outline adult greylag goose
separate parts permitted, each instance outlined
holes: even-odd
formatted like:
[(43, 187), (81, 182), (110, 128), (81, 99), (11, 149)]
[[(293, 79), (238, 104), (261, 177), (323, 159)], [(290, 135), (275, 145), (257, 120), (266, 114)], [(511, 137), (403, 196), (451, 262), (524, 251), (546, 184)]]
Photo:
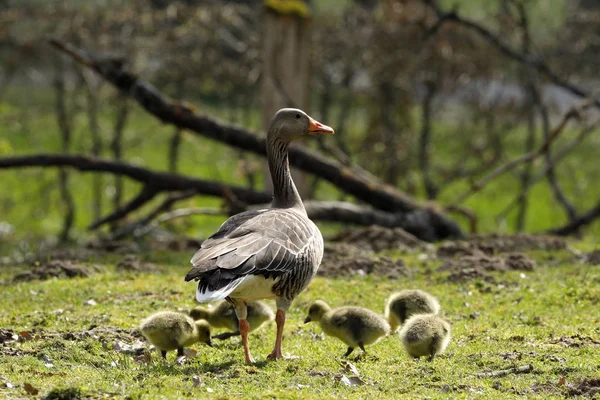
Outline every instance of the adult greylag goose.
[(222, 224), (218, 231), (207, 239), (191, 260), (193, 267), (185, 277), (186, 281), (199, 280), (195, 298), (200, 302), (208, 302), (224, 299), (233, 304), (238, 319), (246, 363), (254, 363), (248, 344), (249, 324), (247, 320), (246, 302), (274, 298), (277, 306), (276, 316), (277, 334), (274, 348), (267, 359), (282, 359), (282, 336), (287, 311), (295, 297), (308, 286), (320, 265), (323, 253), (323, 238), (317, 226), (309, 219), (299, 194), (291, 177), (288, 158), (288, 147), (292, 141), (307, 135), (334, 134), (333, 129), (314, 120), (301, 110), (286, 108), (278, 111), (272, 119), (267, 133), (266, 148), (268, 163), (273, 185), (273, 200), (269, 209), (251, 210), (232, 216)]

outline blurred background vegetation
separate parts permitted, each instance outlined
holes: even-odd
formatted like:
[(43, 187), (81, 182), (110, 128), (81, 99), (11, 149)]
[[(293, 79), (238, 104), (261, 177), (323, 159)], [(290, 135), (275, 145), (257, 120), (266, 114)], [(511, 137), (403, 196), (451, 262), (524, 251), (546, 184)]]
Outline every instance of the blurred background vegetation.
[[(484, 27), (505, 45), (533, 61), (529, 66), (506, 55), (479, 33), (460, 23), (438, 24), (433, 2), (417, 0), (315, 0), (308, 2), (310, 13), (310, 115), (336, 129), (335, 147), (353, 163), (415, 198), (460, 208), (463, 214), (449, 214), (468, 231), (472, 227), (464, 215), (475, 217), (477, 232), (537, 232), (560, 226), (593, 208), (600, 198), (599, 136), (593, 133), (598, 113), (591, 110), (569, 123), (548, 154), (498, 177), (460, 204), (454, 204), (471, 184), (506, 162), (538, 148), (567, 112), (582, 100), (550, 80), (536, 66), (544, 64), (564, 80), (595, 94), (600, 86), (597, 73), (600, 62), (600, 1), (536, 0), (440, 0), (435, 7), (444, 12), (455, 12), (462, 18)], [(264, 189), (264, 159), (182, 131), (157, 120), (90, 70), (82, 68), (47, 44), (50, 36), (113, 60), (174, 99), (183, 100), (196, 111), (262, 133), (260, 113), (265, 94), (261, 92), (263, 31), (266, 3), (280, 4), (298, 1), (126, 0), (0, 0), (0, 157), (37, 153), (64, 152), (119, 159), (149, 168)], [(85, 238), (87, 226), (137, 193), (139, 185), (124, 178), (49, 169), (20, 169), (0, 171), (0, 255), (27, 253), (32, 247)], [(171, 231), (202, 237), (216, 229), (224, 217), (203, 215), (176, 220), (166, 227)], [(351, 197), (319, 178), (309, 177), (309, 198), (352, 201)], [(221, 200), (197, 196), (182, 202), (182, 206), (222, 207)], [(600, 225), (592, 223), (584, 232), (592, 236), (600, 231)], [(145, 212), (161, 201), (156, 198), (139, 213)], [(304, 144), (322, 150), (318, 143)]]

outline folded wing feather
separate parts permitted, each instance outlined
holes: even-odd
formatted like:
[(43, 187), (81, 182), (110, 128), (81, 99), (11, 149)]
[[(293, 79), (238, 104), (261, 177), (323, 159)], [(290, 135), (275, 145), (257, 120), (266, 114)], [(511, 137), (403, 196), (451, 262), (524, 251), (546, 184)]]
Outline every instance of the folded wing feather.
[(293, 210), (270, 210), (251, 211), (239, 214), (228, 219), (217, 232), (204, 242), (191, 261), (193, 267), (186, 276), (186, 281), (194, 279), (199, 281), (198, 296), (204, 298), (203, 292), (212, 299), (217, 295), (223, 299), (240, 284), (242, 279), (249, 275), (258, 275), (275, 278), (288, 271), (293, 264), (298, 261), (297, 258), (312, 241), (314, 236), (313, 230), (303, 217)]

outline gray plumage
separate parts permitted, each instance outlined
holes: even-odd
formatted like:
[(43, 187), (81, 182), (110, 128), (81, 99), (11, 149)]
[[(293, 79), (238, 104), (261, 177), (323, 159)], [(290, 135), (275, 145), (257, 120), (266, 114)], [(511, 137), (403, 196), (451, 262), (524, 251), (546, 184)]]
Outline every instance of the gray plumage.
[(345, 357), (351, 354), (354, 348), (358, 347), (366, 353), (364, 346), (374, 343), (389, 333), (390, 327), (383, 317), (376, 313), (368, 309), (354, 306), (347, 306), (331, 309), (324, 301), (318, 300), (311, 305), (308, 311), (308, 315), (304, 322), (306, 323), (314, 321), (319, 323), (324, 333), (337, 338), (344, 342), (348, 347)]
[(186, 276), (186, 281), (198, 280), (196, 299), (201, 302), (215, 301), (225, 298), (233, 304), (238, 318), (247, 362), (253, 362), (248, 350), (244, 332), (248, 332), (246, 302), (275, 297), (278, 311), (276, 318), (278, 328), (276, 346), (269, 358), (281, 358), (281, 342), (285, 313), (294, 298), (306, 288), (316, 273), (323, 255), (323, 240), (319, 229), (308, 217), (290, 173), (288, 157), (288, 147), (291, 141), (307, 135), (331, 134), (334, 130), (319, 123), (300, 110), (294, 109), (282, 109), (277, 112), (271, 122), (267, 135), (267, 157), (273, 184), (273, 201), (269, 209), (247, 211), (234, 216), (225, 221), (218, 231), (206, 240), (191, 260), (193, 266)]
[(167, 351), (174, 350), (178, 350), (178, 356), (182, 356), (184, 348), (198, 342), (202, 342), (212, 346), (210, 332), (210, 327), (207, 321), (203, 320), (195, 321), (190, 317), (182, 313), (167, 311), (163, 311), (154, 314), (142, 320), (139, 328), (144, 337), (160, 351), (163, 358), (166, 358)]
[(429, 356), (429, 361), (432, 361), (436, 354), (440, 354), (445, 350), (450, 340), (450, 324), (438, 316), (431, 314), (415, 314), (407, 320), (400, 330), (399, 334), (402, 344), (409, 355), (415, 358), (425, 356)]
[(385, 309), (385, 316), (391, 327), (392, 332), (396, 332), (399, 326), (403, 324), (407, 319), (416, 314), (438, 314), (440, 307), (438, 300), (429, 293), (416, 289), (413, 290), (405, 290), (392, 294), (388, 299)]
[[(195, 307), (190, 311), (190, 315), (194, 320), (205, 319), (213, 328), (225, 328), (231, 330), (212, 337), (223, 340), (240, 334), (238, 327), (238, 319), (235, 313), (235, 310), (232, 304), (226, 301), (221, 301), (214, 308)], [(258, 301), (256, 302), (249, 302), (246, 304), (247, 308), (247, 319), (250, 326), (249, 332), (254, 331), (265, 323), (274, 319), (274, 314), (270, 306), (262, 302)]]

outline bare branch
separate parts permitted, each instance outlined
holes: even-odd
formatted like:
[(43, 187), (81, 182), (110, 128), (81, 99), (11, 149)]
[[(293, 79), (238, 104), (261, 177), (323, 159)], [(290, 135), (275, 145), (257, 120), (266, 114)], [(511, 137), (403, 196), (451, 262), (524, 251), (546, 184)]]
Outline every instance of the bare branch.
[(178, 209), (168, 212), (162, 214), (155, 220), (147, 224), (142, 225), (136, 229), (134, 235), (137, 237), (142, 237), (158, 227), (161, 224), (168, 221), (179, 218), (194, 215), (228, 215), (223, 209), (207, 208), (186, 208), (184, 209)]
[(94, 230), (105, 224), (114, 222), (121, 219), (131, 213), (135, 211), (147, 203), (155, 197), (158, 192), (155, 188), (149, 185), (145, 185), (142, 189), (139, 194), (126, 204), (108, 215), (93, 222), (88, 228), (90, 230)]
[(421, 134), (419, 140), (419, 164), (421, 171), (424, 186), (427, 194), (427, 198), (431, 200), (436, 198), (439, 188), (436, 186), (431, 177), (429, 152), (431, 143), (431, 112), (432, 104), (436, 89), (434, 82), (428, 81), (425, 83), (426, 89), (426, 93), (422, 103), (422, 123)]
[(600, 200), (596, 205), (582, 215), (574, 219), (565, 225), (561, 227), (551, 229), (547, 231), (547, 233), (564, 236), (573, 234), (577, 233), (583, 227), (595, 221), (600, 215)]
[(524, 163), (531, 162), (538, 158), (550, 149), (552, 144), (561, 134), (570, 120), (574, 118), (579, 117), (582, 112), (593, 104), (593, 100), (587, 100), (574, 107), (564, 114), (562, 120), (545, 141), (539, 149), (529, 152), (505, 163), (497, 167), (488, 174), (471, 185), (471, 188), (459, 196), (450, 206), (456, 206), (461, 204), (472, 195), (480, 191), (489, 183), (498, 177), (514, 169)]
[(107, 160), (80, 155), (52, 154), (38, 154), (34, 155), (0, 158), (0, 169), (20, 167), (42, 167), (46, 166), (61, 167), (71, 167), (81, 171), (105, 172), (117, 175), (124, 175), (147, 186), (151, 186), (158, 192), (168, 192), (194, 190), (200, 194), (224, 198), (227, 191), (231, 192), (239, 199), (247, 204), (263, 204), (271, 201), (272, 196), (266, 193), (253, 191), (242, 187), (232, 186), (218, 182), (188, 177), (180, 175), (162, 172), (156, 172), (142, 167), (127, 163)]
[(600, 123), (600, 121), (596, 121), (595, 123), (581, 130), (577, 137), (569, 143), (561, 148), (552, 159), (550, 163), (541, 171), (531, 179), (528, 182), (527, 186), (523, 187), (518, 195), (501, 211), (497, 214), (496, 219), (500, 219), (505, 218), (512, 209), (520, 202), (522, 198), (526, 197), (529, 191), (533, 186), (546, 177), (549, 167), (551, 166), (555, 168), (557, 164), (587, 137), (596, 130)]
[(593, 106), (600, 107), (600, 98), (594, 96), (588, 91), (562, 78), (549, 67), (543, 60), (527, 55), (523, 54), (504, 43), (499, 37), (483, 26), (471, 20), (460, 17), (456, 11), (444, 12), (435, 4), (435, 0), (422, 0), (436, 12), (438, 20), (433, 27), (429, 30), (428, 35), (433, 35), (437, 33), (443, 25), (449, 22), (453, 22), (473, 31), (497, 49), (506, 56), (531, 67), (547, 77), (551, 82), (560, 87), (581, 98), (592, 99)]

